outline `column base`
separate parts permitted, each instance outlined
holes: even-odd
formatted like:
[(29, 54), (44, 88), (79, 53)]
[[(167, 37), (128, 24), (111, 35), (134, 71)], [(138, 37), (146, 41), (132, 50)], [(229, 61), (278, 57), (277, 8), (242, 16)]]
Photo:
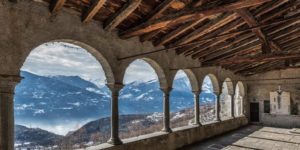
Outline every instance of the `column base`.
[(215, 120), (216, 122), (220, 122), (223, 121), (219, 118), (216, 118)]
[(113, 145), (120, 145), (124, 143), (118, 138), (111, 138), (106, 142)]
[(172, 132), (171, 128), (163, 128), (162, 131), (164, 132), (171, 133)]
[(195, 122), (197, 123), (193, 123), (193, 125), (197, 126), (201, 126), (203, 125), (199, 122)]

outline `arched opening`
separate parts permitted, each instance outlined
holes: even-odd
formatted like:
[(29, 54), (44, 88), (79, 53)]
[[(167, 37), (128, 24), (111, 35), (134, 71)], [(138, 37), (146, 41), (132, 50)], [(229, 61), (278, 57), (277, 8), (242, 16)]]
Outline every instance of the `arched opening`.
[(245, 93), (243, 83), (239, 81), (236, 85), (235, 91), (235, 95), (234, 100), (235, 103), (234, 107), (235, 105), (234, 112), (235, 116), (242, 116), (243, 114), (243, 103), (244, 103), (243, 101)]
[(16, 128), (15, 129), (15, 145), (16, 149), (54, 149), (71, 149), (87, 147), (105, 142), (110, 138), (110, 128), (111, 102), (110, 91), (106, 86), (106, 82), (114, 82), (113, 76), (108, 64), (104, 57), (95, 50), (86, 45), (76, 42), (76, 45), (68, 42), (49, 42), (41, 45), (32, 50), (26, 59), (21, 70), (21, 76), (24, 78), (16, 88), (15, 93), (15, 102), (14, 107)]
[(215, 94), (215, 92), (219, 90), (217, 90), (216, 82), (217, 82), (215, 77), (211, 74), (206, 76), (205, 77), (202, 84), (202, 90), (200, 94), (200, 103), (199, 101), (200, 107), (200, 122), (203, 124), (207, 124), (212, 122), (216, 120), (217, 106), (217, 97)]
[(171, 118), (170, 116), (171, 128), (173, 128), (180, 127), (190, 125), (193, 123), (194, 117), (194, 101), (193, 96), (192, 89), (189, 77), (187, 75), (183, 70), (179, 70), (176, 74), (174, 78), (172, 87), (172, 91), (170, 95), (170, 102)]
[(230, 118), (232, 118), (232, 97), (233, 93), (232, 88), (232, 83), (230, 79), (228, 78), (226, 78), (222, 85), (222, 92), (220, 96), (220, 116), (221, 120), (226, 120)]
[(163, 117), (163, 94), (160, 88), (166, 83), (163, 72), (159, 66), (153, 61), (149, 59), (137, 59), (130, 64), (126, 70), (123, 81), (124, 86), (120, 93), (119, 101), (120, 125), (120, 138), (124, 139), (125, 138), (137, 137), (143, 135), (159, 131), (162, 129)]

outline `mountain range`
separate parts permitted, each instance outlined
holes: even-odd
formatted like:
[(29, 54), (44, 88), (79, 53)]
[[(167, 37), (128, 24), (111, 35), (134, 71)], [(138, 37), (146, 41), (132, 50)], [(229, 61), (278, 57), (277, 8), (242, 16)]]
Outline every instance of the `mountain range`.
[[(83, 126), (91, 124), (97, 124), (102, 121), (102, 130), (108, 130), (109, 126), (110, 106), (110, 91), (106, 86), (100, 87), (93, 83), (85, 80), (77, 76), (41, 76), (28, 72), (22, 71), (20, 76), (25, 77), (16, 88), (15, 93), (15, 116), (16, 128), (16, 139), (25, 142), (26, 137), (29, 142), (35, 142), (35, 139), (29, 138), (26, 134), (30, 135), (36, 133), (40, 135), (52, 132), (47, 136), (43, 136), (47, 139), (59, 139), (63, 135), (69, 136), (73, 134), (78, 134), (78, 132)], [(119, 104), (119, 109), (120, 115), (130, 118), (141, 119), (147, 117), (161, 114), (163, 107), (163, 95), (161, 91), (157, 80), (152, 80), (147, 82), (133, 82), (128, 84), (120, 91)], [(193, 108), (194, 102), (190, 86), (187, 78), (177, 78), (174, 82), (171, 94), (170, 104), (171, 112), (178, 112), (185, 109)], [(210, 93), (201, 93), (201, 99), (207, 102), (213, 103), (214, 95)], [(128, 124), (129, 120), (125, 118), (124, 125)], [(147, 123), (152, 122), (148, 119)]]

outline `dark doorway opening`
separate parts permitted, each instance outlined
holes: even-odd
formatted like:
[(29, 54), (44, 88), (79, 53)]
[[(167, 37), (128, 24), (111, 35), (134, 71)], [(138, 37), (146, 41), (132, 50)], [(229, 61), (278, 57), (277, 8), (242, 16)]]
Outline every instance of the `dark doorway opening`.
[(253, 122), (259, 122), (259, 103), (250, 103), (250, 121)]

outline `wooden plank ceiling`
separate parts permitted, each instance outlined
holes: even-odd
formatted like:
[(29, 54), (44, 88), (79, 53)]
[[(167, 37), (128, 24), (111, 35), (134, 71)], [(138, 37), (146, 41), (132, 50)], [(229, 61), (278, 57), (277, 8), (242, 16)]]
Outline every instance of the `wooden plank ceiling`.
[(87, 23), (93, 19), (103, 23), (103, 28), (108, 31), (117, 30), (121, 38), (125, 39), (133, 37), (139, 37), (142, 42), (147, 41), (151, 41), (154, 46), (163, 46), (167, 48), (174, 48), (178, 55), (184, 55), (200, 61), (203, 66), (221, 66), (242, 75), (249, 75), (277, 69), (281, 69), (300, 66), (300, 0), (45, 0), (49, 5), (51, 13), (59, 13), (63, 6), (73, 10), (82, 16), (82, 22)]

